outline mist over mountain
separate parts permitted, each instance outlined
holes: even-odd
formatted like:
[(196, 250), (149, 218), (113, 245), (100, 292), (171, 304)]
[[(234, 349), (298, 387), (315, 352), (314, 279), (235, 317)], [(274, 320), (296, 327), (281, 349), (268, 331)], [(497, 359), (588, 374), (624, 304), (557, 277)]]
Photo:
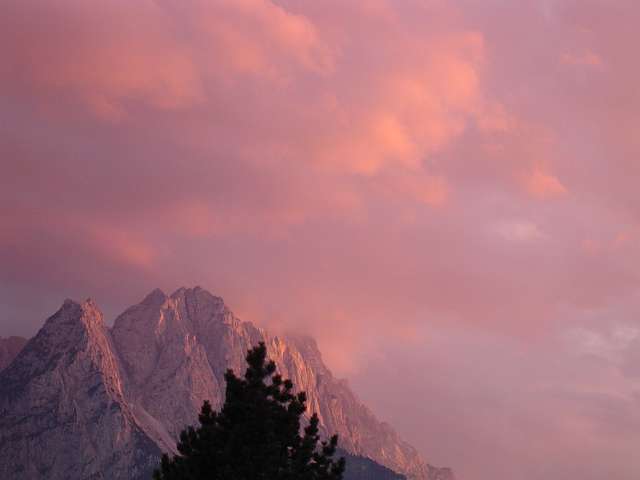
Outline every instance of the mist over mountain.
[(197, 413), (204, 400), (209, 400), (216, 409), (222, 404), (224, 392), (224, 373), (229, 367), (237, 372), (244, 372), (246, 350), (260, 342), (266, 342), (269, 357), (275, 361), (281, 373), (292, 380), (296, 388), (307, 392), (309, 413), (317, 413), (323, 434), (338, 433), (341, 447), (349, 456), (348, 480), (376, 480), (406, 478), (420, 480), (452, 480), (451, 469), (432, 467), (387, 424), (379, 421), (351, 390), (345, 381), (336, 379), (324, 363), (314, 339), (298, 336), (278, 337), (236, 317), (221, 299), (196, 286), (192, 289), (181, 288), (169, 296), (155, 289), (140, 303), (129, 308), (116, 319), (112, 329), (105, 326), (102, 313), (91, 299), (81, 304), (67, 300), (11, 362), (12, 358), (24, 343), (24, 339), (9, 339), (0, 341), (0, 368), (10, 362), (0, 373), (0, 478), (25, 479), (94, 479), (135, 480), (147, 478), (162, 452), (175, 452), (176, 438), (184, 426), (197, 423)]

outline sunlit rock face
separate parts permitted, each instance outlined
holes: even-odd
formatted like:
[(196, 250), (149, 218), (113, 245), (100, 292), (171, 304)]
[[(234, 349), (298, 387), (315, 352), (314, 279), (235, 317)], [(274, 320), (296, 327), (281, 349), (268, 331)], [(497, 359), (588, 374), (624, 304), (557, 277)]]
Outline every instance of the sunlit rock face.
[(284, 376), (292, 379), (296, 387), (307, 392), (309, 410), (318, 414), (324, 433), (339, 433), (341, 446), (349, 453), (367, 457), (412, 479), (452, 480), (452, 471), (427, 465), (412, 447), (400, 439), (391, 427), (377, 420), (370, 410), (360, 402), (344, 381), (336, 379), (325, 365), (314, 341), (306, 337), (279, 338), (235, 317), (221, 299), (200, 288), (180, 289), (169, 296), (159, 290), (152, 291), (140, 304), (131, 307), (118, 317), (110, 330), (104, 326), (101, 313), (91, 301), (79, 304), (68, 300), (26, 346), (11, 365), (0, 374), (0, 478), (33, 479), (129, 479), (144, 478), (162, 451), (174, 452), (176, 439), (183, 426), (197, 423), (197, 412), (205, 399), (218, 408), (223, 402), (225, 371), (230, 368), (240, 375), (244, 373), (246, 351), (261, 341), (266, 343), (269, 355)]
[(128, 401), (134, 410), (149, 421), (159, 425), (164, 429), (163, 436), (175, 439), (186, 425), (197, 423), (197, 413), (205, 399), (220, 405), (223, 390), (210, 364), (204, 347), (194, 326), (195, 319), (186, 311), (184, 302), (179, 301), (179, 297), (169, 298), (157, 290), (148, 295), (141, 304), (131, 307), (116, 319), (112, 332), (113, 341), (128, 380), (125, 387)]
[(12, 336), (5, 338), (0, 336), (0, 371), (7, 367), (17, 355), (24, 346), (28, 340), (22, 337)]
[(124, 381), (108, 330), (104, 326), (101, 314), (91, 301), (80, 304), (67, 300), (57, 313), (50, 317), (36, 336), (30, 340), (13, 362), (0, 375), (0, 479), (53, 479), (146, 478), (161, 449), (141, 428), (123, 394)]

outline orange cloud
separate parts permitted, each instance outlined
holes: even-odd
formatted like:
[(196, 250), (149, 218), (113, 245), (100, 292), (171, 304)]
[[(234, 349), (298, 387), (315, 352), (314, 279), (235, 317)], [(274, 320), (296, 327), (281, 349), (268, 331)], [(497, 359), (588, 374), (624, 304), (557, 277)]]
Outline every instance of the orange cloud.
[(192, 12), (194, 25), (206, 35), (208, 45), (213, 49), (213, 53), (206, 66), (210, 74), (218, 76), (225, 73), (219, 69), (221, 63), (233, 72), (250, 74), (275, 80), (289, 81), (296, 69), (308, 70), (318, 74), (324, 74), (333, 70), (333, 52), (323, 41), (313, 23), (305, 16), (292, 13), (273, 2), (264, 0), (243, 0), (237, 1), (225, 0), (214, 4), (197, 2), (199, 8)]
[(547, 198), (551, 198), (564, 195), (567, 191), (564, 185), (554, 176), (546, 172), (538, 167), (529, 175), (526, 181), (526, 186), (528, 191), (532, 196), (543, 199)]
[(386, 184), (394, 186), (389, 192), (394, 198), (400, 198), (406, 196), (420, 203), (435, 207), (444, 205), (449, 198), (450, 188), (445, 177), (438, 175), (431, 175), (421, 172), (407, 172), (404, 174), (396, 174), (382, 180)]
[(134, 233), (118, 228), (110, 226), (97, 224), (89, 227), (87, 233), (91, 246), (113, 261), (124, 263), (131, 266), (141, 268), (148, 268), (152, 266), (155, 255), (154, 248), (147, 242), (141, 239)]
[[(198, 70), (184, 44), (177, 42), (169, 33), (170, 22), (163, 11), (153, 4), (138, 4), (133, 7), (126, 2), (105, 2), (99, 8), (71, 0), (64, 0), (55, 4), (41, 5), (39, 9), (25, 14), (47, 17), (48, 28), (56, 31), (57, 35), (49, 36), (39, 28), (36, 22), (27, 22), (21, 18), (7, 34), (9, 45), (13, 44), (21, 72), (29, 77), (29, 81), (58, 92), (66, 92), (80, 97), (91, 111), (108, 120), (119, 120), (125, 115), (127, 102), (141, 102), (154, 108), (170, 110), (189, 107), (203, 100), (203, 89)], [(31, 4), (24, 9), (35, 8)]]
[[(427, 46), (416, 38), (394, 45), (389, 56), (389, 64), (383, 69), (354, 74), (363, 82), (361, 91), (352, 100), (342, 94), (343, 85), (336, 85), (336, 93), (330, 96), (330, 106), (336, 128), (320, 129), (325, 136), (318, 139), (318, 161), (331, 167), (366, 175), (375, 175), (385, 168), (394, 166), (417, 170), (425, 158), (443, 149), (464, 132), (467, 122), (479, 112), (482, 101), (480, 74), (483, 58), (483, 36), (473, 32), (462, 31), (458, 34), (448, 34), (442, 37), (429, 38)], [(405, 64), (407, 55), (415, 55), (415, 63)], [(349, 77), (350, 72), (342, 72)]]
[(594, 52), (588, 50), (581, 53), (566, 52), (561, 55), (561, 62), (566, 65), (575, 66), (584, 66), (594, 68), (603, 68), (604, 63), (601, 57)]
[(493, 102), (495, 103), (489, 103), (482, 108), (476, 115), (476, 122), (481, 130), (488, 133), (497, 132), (504, 133), (512, 131), (517, 127), (517, 120), (506, 109), (502, 104)]

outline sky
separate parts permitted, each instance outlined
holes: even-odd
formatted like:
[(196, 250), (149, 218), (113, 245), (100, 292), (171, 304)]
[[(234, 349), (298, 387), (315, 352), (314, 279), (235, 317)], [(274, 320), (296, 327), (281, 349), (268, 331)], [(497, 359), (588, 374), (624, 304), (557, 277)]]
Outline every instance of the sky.
[(452, 466), (461, 480), (637, 479), (640, 475), (640, 271), (640, 161), (640, 64), (636, 61), (640, 2), (620, 0), (103, 0), (3, 0), (0, 7), (0, 335), (32, 335), (66, 298), (95, 298), (110, 320), (153, 289), (200, 285), (221, 296), (240, 317), (276, 331), (298, 330), (315, 336), (332, 371), (345, 378), (380, 418), (388, 421), (433, 464)]

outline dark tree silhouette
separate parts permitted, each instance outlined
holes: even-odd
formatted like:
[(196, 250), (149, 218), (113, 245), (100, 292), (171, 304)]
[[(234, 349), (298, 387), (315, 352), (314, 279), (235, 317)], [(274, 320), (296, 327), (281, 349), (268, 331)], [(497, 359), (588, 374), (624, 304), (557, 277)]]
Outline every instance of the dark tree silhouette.
[(345, 467), (344, 458), (333, 459), (337, 445), (337, 436), (333, 436), (329, 441), (321, 441), (318, 428), (318, 417), (314, 414), (301, 434), (301, 419), (306, 409), (306, 396), (304, 392), (293, 394), (293, 383), (277, 374), (274, 361), (267, 361), (265, 344), (261, 343), (248, 352), (246, 359), (248, 364), (244, 379), (236, 377), (232, 370), (226, 371), (226, 400), (220, 412), (213, 411), (211, 405), (205, 401), (199, 416), (200, 427), (189, 427), (181, 433), (177, 447), (179, 454), (171, 458), (167, 454), (163, 455), (160, 468), (153, 473), (156, 480), (341, 480)]

